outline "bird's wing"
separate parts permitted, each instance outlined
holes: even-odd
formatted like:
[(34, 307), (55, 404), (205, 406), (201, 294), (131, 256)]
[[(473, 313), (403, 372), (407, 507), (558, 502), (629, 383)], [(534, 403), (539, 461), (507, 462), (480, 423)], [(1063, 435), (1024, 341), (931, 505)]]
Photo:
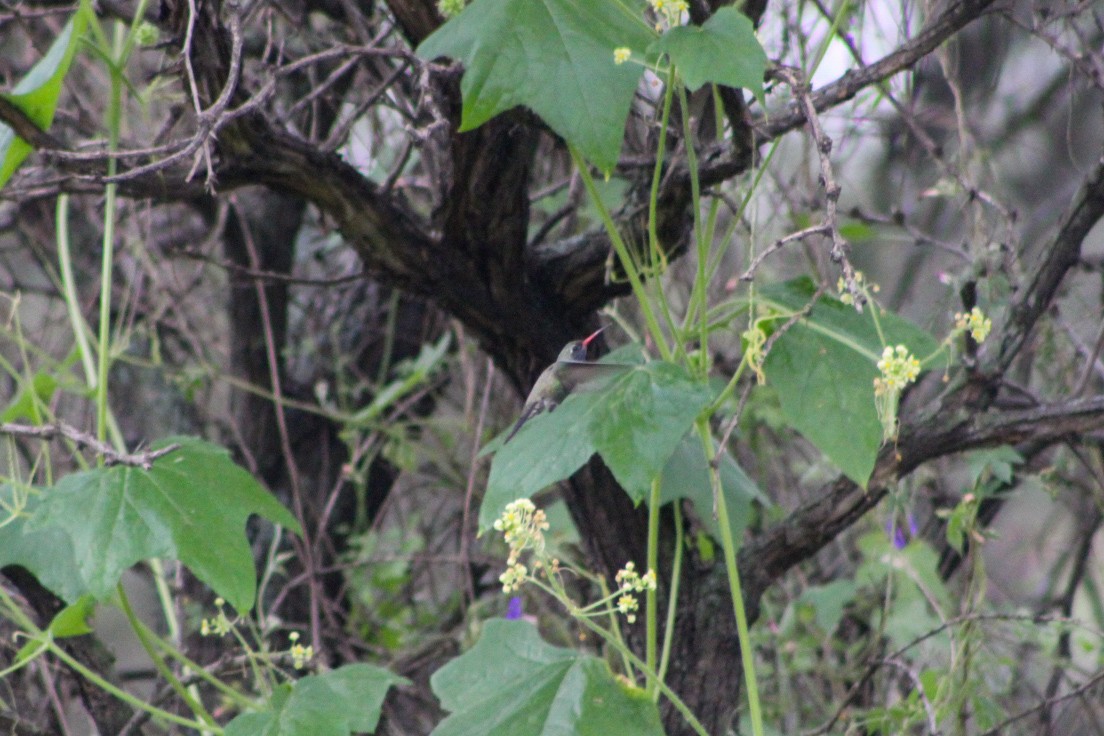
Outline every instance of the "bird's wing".
[(573, 361), (559, 361), (559, 374), (565, 386), (572, 390), (594, 390), (603, 386), (610, 380), (638, 366), (634, 364)]

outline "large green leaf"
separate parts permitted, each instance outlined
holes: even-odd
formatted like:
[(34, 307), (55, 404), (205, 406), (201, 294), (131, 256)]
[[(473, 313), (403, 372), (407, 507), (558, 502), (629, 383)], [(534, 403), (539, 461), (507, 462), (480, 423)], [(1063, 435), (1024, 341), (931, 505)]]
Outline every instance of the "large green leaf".
[[(661, 478), (660, 504), (664, 504), (682, 498), (690, 500), (705, 528), (715, 537), (719, 537), (719, 528), (714, 509), (714, 501), (709, 469), (700, 439), (696, 432), (691, 431), (685, 435), (665, 466)], [(732, 537), (739, 544), (752, 517), (752, 502), (757, 501), (769, 507), (770, 502), (754, 482), (728, 453), (723, 453), (718, 464), (722, 490), (725, 495)]]
[(594, 390), (573, 392), (555, 411), (538, 415), (495, 455), (480, 515), (480, 528), (487, 529), (510, 501), (528, 497), (555, 482), (570, 476), (597, 451), (625, 490), (637, 503), (647, 495), (651, 482), (663, 468), (694, 421), (712, 398), (712, 389), (693, 380), (681, 366), (658, 361), (631, 367)]
[[(933, 336), (906, 320), (870, 304), (863, 314), (831, 297), (821, 296), (809, 314), (788, 330), (776, 341), (764, 364), (767, 378), (777, 391), (786, 421), (816, 446), (851, 479), (865, 487), (883, 440), (883, 429), (875, 408), (873, 386), (883, 346), (871, 312), (878, 308), (878, 320), (887, 345), (905, 344), (913, 354), (922, 359), (934, 354), (939, 347)], [(799, 311), (809, 304), (816, 288), (810, 279), (800, 278), (782, 284), (766, 287), (759, 291), (760, 303), (785, 316)], [(788, 317), (778, 318), (778, 325)]]
[(177, 442), (182, 447), (154, 462), (150, 470), (121, 465), (68, 475), (45, 493), (22, 531), (20, 562), (49, 586), (58, 579), (59, 551), (42, 548), (62, 538), (77, 568), (61, 577), (62, 586), (54, 591), (68, 601), (87, 592), (101, 599), (113, 589), (123, 571), (143, 558), (171, 558), (179, 561), (241, 612), (253, 607), (257, 578), (244, 527), (249, 515), (258, 514), (298, 532), (298, 524), (292, 515), (249, 474), (231, 461), (226, 450), (196, 438), (178, 437), (154, 444), (154, 448)]
[(348, 736), (352, 733), (367, 733), (375, 730), (380, 716), (382, 703), (387, 692), (393, 685), (406, 684), (406, 680), (386, 670), (367, 664), (350, 664), (329, 672), (304, 677), (290, 685), (284, 685), (273, 694), (264, 712), (240, 714), (225, 727), (225, 736)]
[(589, 427), (597, 450), (618, 481), (637, 503), (648, 494), (652, 481), (663, 468), (696, 418), (714, 397), (708, 385), (697, 382), (680, 366), (655, 360), (626, 373), (598, 395), (593, 403)]
[[(11, 91), (3, 96), (27, 115), (37, 125), (45, 131), (52, 123), (64, 78), (69, 68), (79, 40), (86, 28), (91, 10), (87, 2), (82, 1), (78, 10), (54, 41), (47, 53)], [(32, 150), (29, 144), (16, 136), (10, 127), (0, 122), (0, 187), (4, 186)]]
[(643, 69), (636, 63), (614, 64), (614, 48), (630, 47), (641, 58), (656, 36), (636, 11), (642, 3), (611, 0), (477, 0), (422, 42), (416, 53), (426, 60), (446, 56), (462, 61), (466, 69), (460, 85), (463, 96), (461, 130), (472, 130), (497, 114), (522, 104), (532, 109), (557, 133), (576, 146), (587, 159), (605, 171), (611, 171), (619, 156), (627, 114)]
[[(20, 565), (35, 575), (39, 582), (66, 601), (75, 602), (84, 594), (86, 588), (84, 579), (79, 572), (73, 548), (63, 530), (53, 526), (32, 530), (27, 530), (27, 522), (36, 512), (42, 500), (42, 488), (23, 489), (18, 493), (12, 485), (1, 485), (0, 490), (0, 505), (5, 511), (6, 522), (0, 526), (0, 568), (10, 565)], [(9, 510), (21, 507), (19, 514), (7, 519)], [(23, 501), (17, 501), (17, 497), (23, 497)]]
[(618, 681), (604, 661), (566, 649), (550, 646), (541, 640), (535, 628), (524, 621), (489, 620), (476, 646), (437, 671), (431, 679), (432, 688), (444, 708), (452, 713), (432, 732), (432, 736), (547, 736), (570, 733), (574, 736), (606, 736), (610, 734), (659, 735), (663, 733), (657, 708), (645, 692)]
[(733, 7), (720, 8), (703, 26), (678, 26), (670, 29), (648, 50), (667, 54), (675, 65), (689, 89), (695, 90), (708, 83), (749, 89), (764, 104), (763, 81), (768, 62), (766, 54), (756, 37), (752, 21)]
[(551, 484), (568, 477), (581, 467), (596, 452), (584, 423), (589, 394), (576, 394), (568, 397), (555, 411), (542, 413), (528, 422), (514, 438), (499, 449), (494, 458), (487, 487), (480, 511), (479, 526), (482, 531), (488, 530), (509, 503), (520, 498), (527, 498)]

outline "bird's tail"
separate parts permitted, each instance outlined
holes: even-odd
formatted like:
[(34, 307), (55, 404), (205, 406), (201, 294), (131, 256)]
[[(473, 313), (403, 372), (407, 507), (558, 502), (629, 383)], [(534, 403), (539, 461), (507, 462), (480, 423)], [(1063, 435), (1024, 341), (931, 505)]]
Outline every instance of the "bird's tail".
[(514, 425), (511, 431), (502, 444), (508, 443), (517, 433), (529, 417), (527, 414), (522, 414)]

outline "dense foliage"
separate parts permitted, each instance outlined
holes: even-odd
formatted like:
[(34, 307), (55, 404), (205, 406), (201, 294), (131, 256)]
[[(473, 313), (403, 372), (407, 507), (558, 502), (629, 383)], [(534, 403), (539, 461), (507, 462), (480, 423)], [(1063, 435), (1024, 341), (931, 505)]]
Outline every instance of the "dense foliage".
[[(0, 634), (0, 726), (13, 733), (450, 734), (1077, 733), (1104, 719), (1104, 580), (1095, 541), (1104, 518), (1104, 115), (1104, 15), (1092, 2), (657, 0), (446, 0), (58, 3), (0, 4)], [(523, 399), (546, 368), (575, 390), (506, 440)], [(586, 365), (556, 361), (563, 345), (602, 327)]]

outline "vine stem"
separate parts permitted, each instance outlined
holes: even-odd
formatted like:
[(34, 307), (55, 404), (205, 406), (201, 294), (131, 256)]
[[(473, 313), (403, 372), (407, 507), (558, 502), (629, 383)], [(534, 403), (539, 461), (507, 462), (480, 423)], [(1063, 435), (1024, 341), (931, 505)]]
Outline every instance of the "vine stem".
[[(657, 675), (658, 680), (664, 681), (669, 662), (675, 627), (684, 542), (684, 527), (680, 505), (677, 501), (674, 505), (675, 543), (669, 592), (663, 644)], [(654, 697), (658, 698), (658, 688)]]
[(59, 262), (59, 272), (68, 315), (87, 384), (92, 387), (96, 382), (96, 369), (93, 359), (93, 354), (86, 335), (87, 326), (80, 312), (80, 305), (73, 273), (68, 222), (69, 212), (69, 194), (61, 194), (58, 198), (56, 209), (56, 239)]
[[(107, 433), (108, 397), (107, 391), (108, 375), (111, 360), (110, 351), (110, 336), (111, 292), (113, 268), (117, 198), (117, 183), (109, 182), (105, 187), (104, 225), (102, 247), (98, 335), (97, 342), (96, 413), (96, 435), (98, 440), (105, 441)], [(120, 32), (121, 26), (117, 26), (115, 35), (118, 57), (112, 61), (110, 71), (110, 97), (106, 115), (109, 140), (108, 151), (114, 153), (118, 148), (121, 127), (122, 105), (122, 79), (118, 62), (126, 60), (122, 55), (124, 42)], [(113, 156), (108, 159), (107, 170), (108, 178), (117, 172), (117, 159)]]
[[(709, 736), (708, 732), (690, 709), (672, 689), (657, 677), (656, 684), (659, 690), (672, 704), (684, 718), (689, 726), (700, 736)], [(646, 670), (646, 663), (641, 660), (622, 642), (613, 637), (608, 631), (584, 618), (576, 618), (579, 623), (600, 637), (616, 650), (625, 658), (642, 670)]]
[(212, 725), (196, 720), (187, 719), (148, 703), (118, 687), (87, 667), (60, 646), (50, 631), (38, 628), (33, 622), (4, 590), (0, 587), (0, 607), (13, 622), (24, 630), (23, 636), (39, 644), (38, 650), (6, 670), (0, 672), (0, 676), (4, 676), (14, 670), (25, 665), (44, 652), (49, 652), (77, 673), (99, 688), (136, 709), (145, 711), (157, 718), (196, 730), (222, 734), (224, 730), (216, 724)]
[[(646, 613), (645, 617), (646, 631), (646, 641), (645, 645), (647, 689), (654, 701), (658, 697), (657, 678), (657, 594), (655, 588), (649, 588), (646, 592)], [(646, 572), (658, 570), (658, 547), (660, 494), (662, 471), (653, 479), (648, 504), (648, 527)]]
[(45, 643), (46, 648), (55, 656), (83, 677), (113, 696), (137, 709), (147, 711), (154, 717), (200, 731), (222, 734), (224, 730), (220, 727), (196, 720), (190, 720), (150, 704), (113, 685), (105, 680), (95, 672), (86, 667), (62, 649), (52, 638)]
[(141, 645), (151, 660), (155, 668), (193, 713), (208, 726), (217, 726), (217, 722), (196, 698), (188, 690), (173, 673), (161, 655), (157, 650), (147, 630), (142, 624), (133, 610), (122, 584), (116, 585), (116, 592), (122, 609), (131, 627), (134, 631)]
[(710, 472), (710, 476), (726, 568), (737, 629), (753, 734), (763, 736), (764, 732), (753, 656), (746, 613), (737, 563), (735, 543), (732, 534), (727, 506), (715, 461), (716, 453), (707, 418), (701, 418), (696, 424)]
[(598, 192), (586, 162), (576, 148), (569, 144), (570, 153), (592, 201), (599, 213), (614, 249), (617, 254), (629, 280), (634, 295), (641, 308), (649, 331), (663, 360), (671, 360), (672, 352), (662, 331), (636, 265), (608, 210), (605, 206)]

